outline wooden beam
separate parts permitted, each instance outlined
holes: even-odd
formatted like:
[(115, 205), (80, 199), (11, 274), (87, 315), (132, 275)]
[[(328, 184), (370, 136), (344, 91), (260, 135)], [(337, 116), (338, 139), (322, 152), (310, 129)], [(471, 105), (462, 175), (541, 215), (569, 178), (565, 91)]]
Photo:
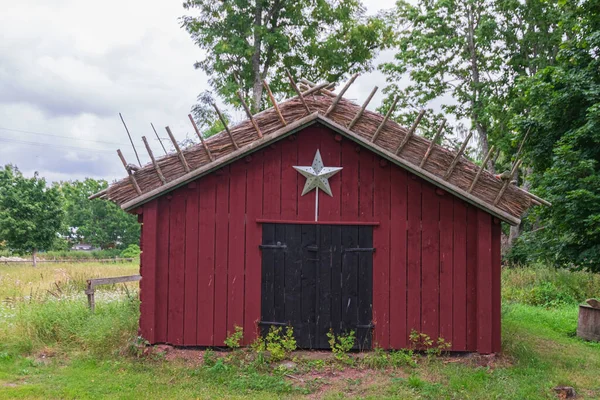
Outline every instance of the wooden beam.
[(552, 203), (529, 192), (519, 187), (516, 187), (518, 190), (522, 192), (528, 196), (532, 199), (532, 201), (551, 207), (552, 205)]
[(251, 122), (259, 137), (260, 138), (264, 137), (263, 136), (263, 135), (251, 112), (244, 99), (241, 91), (238, 91), (238, 96), (247, 116)]
[(308, 114), (312, 113), (311, 112), (304, 98), (302, 93), (297, 86), (291, 74), (287, 68), (286, 70), (285, 70), (291, 85), (294, 90), (297, 94), (301, 100), (302, 103)]
[(151, 125), (151, 126), (160, 144), (164, 151), (165, 155), (168, 155), (168, 153), (158, 134), (152, 122)]
[(374, 143), (387, 121), (394, 110), (399, 99), (397, 95), (394, 99), (392, 104), (385, 116), (383, 120), (372, 137), (370, 141)]
[(239, 147), (233, 136), (232, 132), (230, 130), (224, 117), (217, 106), (216, 103), (212, 103), (213, 106), (219, 118), (230, 138), (230, 139), (236, 150), (240, 148)]
[(127, 163), (120, 149), (119, 150), (118, 148), (117, 153), (123, 164), (123, 165), (127, 172), (129, 177), (130, 182), (136, 191), (138, 195), (139, 195), (143, 194), (133, 174), (129, 168), (127, 167)]
[(468, 190), (468, 193), (471, 193), (472, 191), (479, 179), (481, 174), (485, 168), (486, 165), (488, 161), (493, 153), (496, 147), (492, 146), (484, 158), (480, 167), (477, 173)]
[[(299, 81), (301, 82), (312, 88), (315, 88), (320, 85), (318, 85), (304, 78), (303, 78)], [(330, 97), (336, 97), (336, 94), (324, 88), (320, 88), (322, 89), (318, 89), (324, 94)], [(332, 85), (333, 85), (333, 83), (329, 84)]]
[(430, 155), (433, 150), (435, 143), (439, 138), (441, 135), (446, 124), (446, 119), (444, 119), (440, 125), (436, 134), (430, 143), (428, 148), (419, 166), (421, 169), (424, 166)]
[(363, 104), (361, 108), (357, 113), (355, 116), (348, 125), (347, 128), (351, 130), (356, 123), (362, 116), (368, 105), (377, 91), (379, 87), (375, 86)]
[[(92, 200), (103, 196), (108, 192), (108, 189), (104, 189), (88, 197), (88, 200)], [(29, 260), (26, 261), (29, 262)]]
[(165, 128), (175, 148), (181, 162), (186, 172), (190, 172), (190, 168), (185, 158), (183, 153), (180, 148), (171, 131), (169, 127), (165, 127)]
[(457, 164), (460, 158), (465, 150), (467, 145), (473, 134), (473, 133), (472, 129), (471, 131), (467, 137), (462, 144), (459, 150), (445, 174), (443, 178), (447, 180), (449, 178)]
[(155, 158), (151, 149), (145, 136), (141, 136), (154, 167), (162, 183), (165, 184), (167, 183), (165, 178), (161, 171), (160, 167)]
[(278, 105), (266, 80), (263, 80), (263, 85), (267, 92), (268, 96), (269, 97), (278, 116), (283, 125), (286, 127), (287, 123), (282, 115)]
[(121, 113), (119, 113), (120, 118), (123, 124), (126, 131), (132, 147), (136, 156), (136, 158), (140, 167), (142, 165), (136, 149), (134, 145), (133, 141), (127, 126), (123, 118)]
[(210, 161), (214, 161), (214, 159), (215, 159), (210, 150), (202, 135), (197, 126), (191, 114), (188, 114), (188, 117), (195, 131), (201, 142), (201, 143), (205, 150), (210, 160)]
[(515, 174), (517, 170), (521, 164), (522, 160), (517, 160), (514, 165), (510, 173), (510, 175), (509, 179), (505, 179), (502, 187), (493, 203), (494, 206), (498, 206), (497, 205), (502, 197)]
[(321, 83), (312, 87), (308, 85), (306, 86), (310, 89), (302, 92), (302, 95), (305, 97), (314, 93), (321, 91), (325, 91), (327, 89), (332, 88), (336, 85), (334, 83), (330, 83), (324, 82), (326, 83)]
[(334, 99), (332, 103), (325, 113), (324, 115), (327, 116), (332, 112), (334, 111), (337, 105), (345, 93), (358, 76), (358, 74), (354, 74)]
[(411, 127), (407, 133), (407, 134), (399, 145), (395, 152), (396, 156), (397, 154), (398, 156), (413, 135), (416, 131), (417, 128), (419, 124), (426, 112), (426, 110), (422, 109), (419, 113), (416, 119)]

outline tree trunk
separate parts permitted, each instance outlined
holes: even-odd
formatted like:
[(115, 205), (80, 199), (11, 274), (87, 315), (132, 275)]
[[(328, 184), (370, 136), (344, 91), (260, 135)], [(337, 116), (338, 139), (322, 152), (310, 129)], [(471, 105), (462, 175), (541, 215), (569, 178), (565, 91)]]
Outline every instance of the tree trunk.
[(262, 27), (262, 7), (261, 2), (256, 1), (256, 5), (254, 19), (254, 26), (253, 28), (254, 32), (253, 36), (254, 40), (254, 52), (252, 56), (253, 86), (253, 101), (251, 107), (253, 112), (258, 112), (260, 109), (263, 88), (261, 76), (261, 67), (260, 63), (261, 59), (261, 49), (262, 37), (259, 29)]
[(37, 250), (35, 247), (32, 252), (32, 261), (33, 267), (37, 267)]

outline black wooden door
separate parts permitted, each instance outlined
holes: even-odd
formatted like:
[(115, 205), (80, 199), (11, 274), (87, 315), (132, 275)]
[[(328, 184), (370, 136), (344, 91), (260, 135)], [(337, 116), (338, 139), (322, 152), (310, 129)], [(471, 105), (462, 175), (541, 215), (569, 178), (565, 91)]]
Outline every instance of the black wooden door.
[(293, 326), (298, 348), (329, 349), (327, 334), (331, 328), (335, 334), (345, 334), (354, 329), (357, 339), (355, 349), (367, 349), (371, 347), (372, 330), (373, 254), (372, 226), (273, 224), (263, 224), (262, 257), (262, 272), (261, 331), (264, 336), (270, 326)]

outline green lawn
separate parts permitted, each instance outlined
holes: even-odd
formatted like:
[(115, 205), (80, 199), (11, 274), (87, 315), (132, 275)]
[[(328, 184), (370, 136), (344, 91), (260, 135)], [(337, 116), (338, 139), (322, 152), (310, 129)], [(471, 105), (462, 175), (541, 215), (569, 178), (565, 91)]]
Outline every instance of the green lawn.
[[(219, 354), (221, 361), (202, 364), (198, 350), (194, 354), (195, 359), (156, 355), (138, 358), (131, 344), (135, 337), (138, 304), (134, 291), (116, 286), (99, 295), (97, 313), (90, 316), (85, 307), (85, 299), (75, 288), (58, 295), (37, 296), (32, 302), (24, 293), (21, 299), (2, 303), (0, 307), (0, 398), (48, 398), (73, 399), (96, 398), (233, 398), (243, 397), (264, 398), (348, 398), (499, 399), (556, 399), (553, 388), (560, 385), (573, 386), (581, 398), (600, 398), (600, 344), (576, 339), (577, 303), (554, 300), (564, 298), (564, 294), (545, 293), (543, 298), (550, 296), (551, 307), (534, 306), (538, 301), (514, 295), (519, 289), (526, 296), (540, 284), (528, 271), (504, 271), (503, 280), (507, 291), (511, 291), (510, 301), (503, 305), (503, 356), (493, 359), (482, 357), (429, 357), (418, 355), (404, 357), (403, 361), (393, 366), (389, 361), (377, 363), (357, 360), (350, 367), (329, 356), (316, 360), (303, 353), (292, 354), (296, 364), (285, 370), (253, 359), (254, 353), (250, 350)], [(8, 272), (0, 267), (0, 286), (17, 298), (17, 289), (8, 287)], [(558, 291), (566, 291), (559, 282), (563, 277), (545, 277), (541, 283), (553, 282)], [(124, 265), (123, 271), (111, 270), (113, 275), (132, 272), (133, 265)], [(48, 285), (47, 279), (27, 285), (29, 291), (37, 285)], [(382, 353), (373, 355), (371, 360), (390, 360)], [(18, 273), (14, 266), (9, 268), (12, 280)], [(77, 265), (66, 270), (84, 274)]]

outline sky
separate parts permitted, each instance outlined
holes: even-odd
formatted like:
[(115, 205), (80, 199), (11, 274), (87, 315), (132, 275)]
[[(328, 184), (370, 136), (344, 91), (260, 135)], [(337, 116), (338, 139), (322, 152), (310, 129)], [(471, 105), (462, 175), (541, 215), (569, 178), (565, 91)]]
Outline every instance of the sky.
[[(155, 155), (163, 154), (151, 128), (152, 122), (163, 138), (165, 126), (170, 126), (177, 139), (181, 140), (193, 132), (187, 116), (199, 93), (209, 88), (207, 76), (192, 65), (203, 57), (203, 53), (180, 27), (177, 19), (185, 13), (181, 0), (106, 0), (99, 2), (75, 0), (2, 0), (0, 18), (0, 165), (15, 164), (27, 177), (36, 172), (50, 181), (83, 179), (87, 177), (112, 181), (123, 177), (125, 172), (115, 150), (121, 148), (128, 162), (136, 161), (118, 113), (123, 115), (144, 164), (149, 161), (141, 140), (146, 135)], [(385, 77), (376, 70), (359, 77), (344, 96), (362, 103), (374, 85), (385, 87)], [(364, 0), (369, 15), (394, 6), (393, 0)], [(389, 51), (380, 54), (374, 64), (391, 60), (393, 54)], [(382, 99), (381, 89), (368, 108), (378, 107)]]

